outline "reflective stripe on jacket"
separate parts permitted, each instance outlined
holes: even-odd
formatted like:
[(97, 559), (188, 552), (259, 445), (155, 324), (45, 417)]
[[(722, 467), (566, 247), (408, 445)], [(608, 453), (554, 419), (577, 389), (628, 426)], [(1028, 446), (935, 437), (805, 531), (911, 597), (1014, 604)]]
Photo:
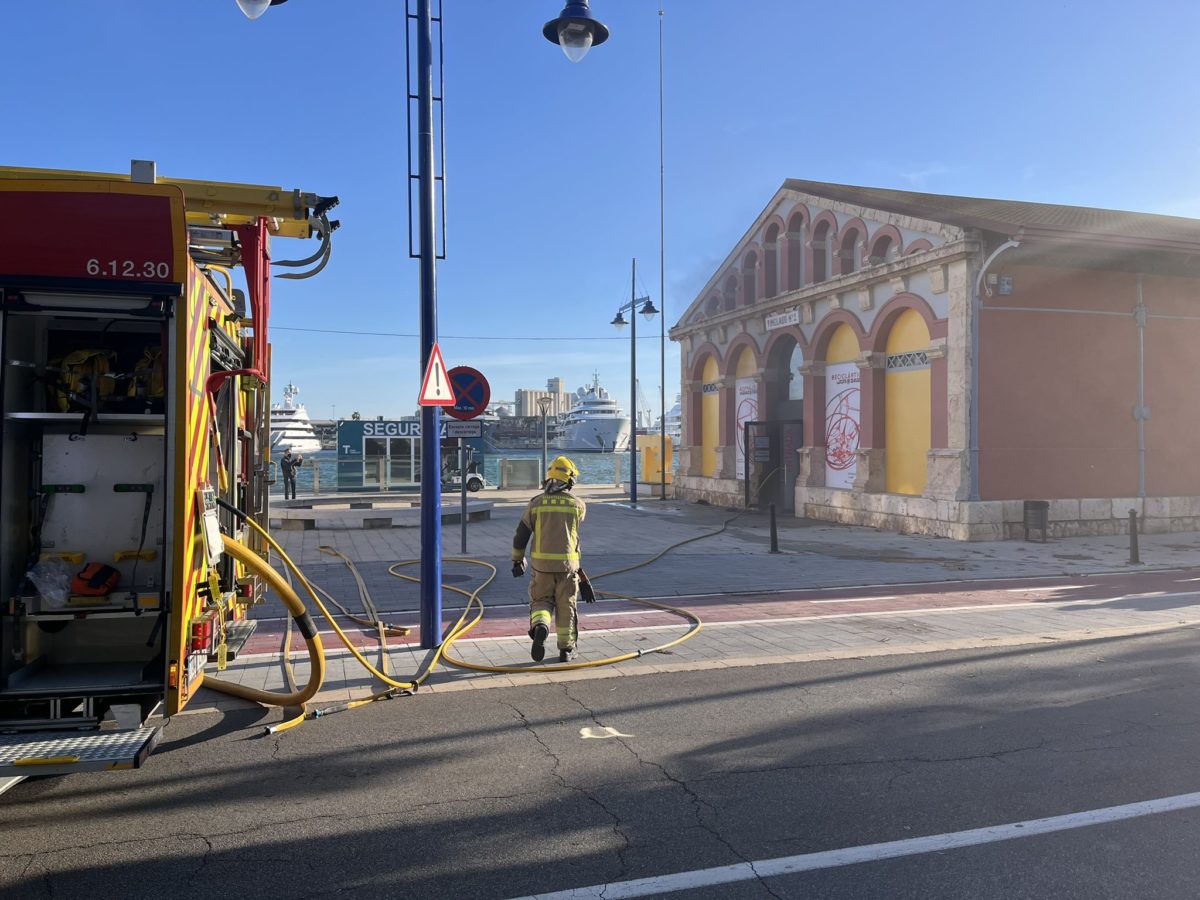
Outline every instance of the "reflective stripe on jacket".
[(581, 558), (579, 536), (579, 526), (586, 514), (586, 507), (583, 501), (567, 492), (540, 493), (530, 501), (521, 519), (514, 538), (512, 556), (514, 560), (523, 558), (527, 544), (532, 537), (531, 561), (533, 569), (542, 572), (570, 572), (579, 570)]

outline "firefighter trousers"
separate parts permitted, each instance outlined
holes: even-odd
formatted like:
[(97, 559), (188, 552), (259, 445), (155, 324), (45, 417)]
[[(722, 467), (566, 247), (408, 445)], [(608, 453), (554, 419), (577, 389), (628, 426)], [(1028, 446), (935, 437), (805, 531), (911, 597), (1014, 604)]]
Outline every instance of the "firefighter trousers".
[(578, 637), (577, 602), (579, 590), (579, 572), (540, 572), (535, 569), (532, 573), (530, 584), (530, 628), (542, 623), (549, 631), (552, 616), (556, 627), (557, 646), (560, 651), (574, 651)]

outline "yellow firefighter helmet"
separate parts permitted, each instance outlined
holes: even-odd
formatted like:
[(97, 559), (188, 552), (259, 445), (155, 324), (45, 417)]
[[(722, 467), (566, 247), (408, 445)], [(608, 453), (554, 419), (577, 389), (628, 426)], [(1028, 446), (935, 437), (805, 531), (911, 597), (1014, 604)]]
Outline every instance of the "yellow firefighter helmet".
[(564, 456), (558, 456), (550, 463), (546, 475), (547, 480), (554, 479), (572, 485), (579, 478), (579, 470), (573, 461)]

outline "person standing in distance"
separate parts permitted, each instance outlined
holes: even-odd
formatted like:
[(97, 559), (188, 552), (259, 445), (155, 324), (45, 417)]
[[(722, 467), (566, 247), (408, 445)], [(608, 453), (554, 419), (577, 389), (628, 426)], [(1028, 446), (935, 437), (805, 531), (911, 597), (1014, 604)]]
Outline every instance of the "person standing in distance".
[[(535, 661), (543, 660), (552, 616), (555, 622), (559, 662), (567, 662), (576, 648), (578, 637), (577, 601), (580, 591), (581, 556), (579, 530), (587, 512), (584, 502), (570, 493), (580, 474), (577, 466), (566, 456), (558, 456), (549, 465), (541, 493), (530, 500), (517, 527), (512, 547), (512, 575), (519, 578), (526, 570), (525, 551), (531, 540), (530, 624), (531, 658)], [(595, 602), (590, 589), (584, 593), (586, 602)]]
[(293, 455), (290, 446), (284, 453), (280, 461), (280, 465), (283, 476), (285, 499), (296, 499), (296, 470), (303, 464), (303, 457), (299, 455)]

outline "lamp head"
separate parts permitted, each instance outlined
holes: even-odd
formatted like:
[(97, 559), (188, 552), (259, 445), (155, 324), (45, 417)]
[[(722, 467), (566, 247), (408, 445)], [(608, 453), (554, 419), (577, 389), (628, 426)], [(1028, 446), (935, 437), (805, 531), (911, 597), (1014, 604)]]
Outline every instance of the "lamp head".
[(282, 4), (288, 0), (236, 0), (237, 4), (241, 10), (249, 19), (253, 20), (259, 18), (269, 7)]
[(566, 4), (559, 17), (546, 23), (543, 29), (543, 34), (548, 41), (559, 45), (570, 62), (580, 62), (593, 46), (598, 46), (608, 39), (609, 31), (605, 25), (593, 17), (587, 0), (566, 0)]
[(615, 327), (620, 330), (629, 323), (623, 318), (623, 313), (619, 311), (614, 318), (611, 323)]

